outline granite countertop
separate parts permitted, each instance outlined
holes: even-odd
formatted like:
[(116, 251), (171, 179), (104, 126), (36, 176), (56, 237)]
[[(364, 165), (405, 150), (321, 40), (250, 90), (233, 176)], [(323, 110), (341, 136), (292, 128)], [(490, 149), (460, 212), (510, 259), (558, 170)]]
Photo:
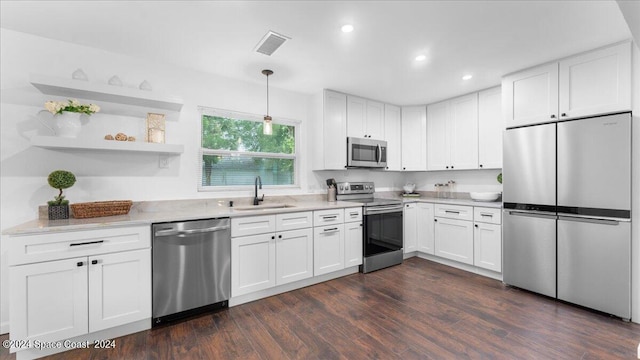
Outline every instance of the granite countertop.
[(487, 201), (476, 201), (471, 199), (468, 193), (453, 193), (451, 198), (438, 197), (435, 192), (418, 192), (419, 196), (404, 197), (401, 192), (384, 192), (379, 194), (379, 196), (385, 198), (402, 199), (404, 203), (419, 202), (424, 202), (456, 205), (495, 208), (502, 209), (502, 202), (500, 198), (496, 201), (489, 202)]
[(345, 208), (361, 206), (361, 203), (340, 201), (330, 202), (326, 201), (326, 195), (317, 196), (284, 197), (268, 200), (255, 208), (245, 199), (234, 201), (235, 207), (229, 207), (229, 199), (219, 200), (183, 200), (148, 202), (135, 203), (129, 214), (105, 217), (82, 219), (49, 220), (45, 218), (36, 219), (2, 231), (2, 235), (24, 235), (65, 231), (88, 230), (101, 228), (144, 225), (149, 225), (154, 223), (228, 217), (235, 217), (265, 215), (296, 212)]

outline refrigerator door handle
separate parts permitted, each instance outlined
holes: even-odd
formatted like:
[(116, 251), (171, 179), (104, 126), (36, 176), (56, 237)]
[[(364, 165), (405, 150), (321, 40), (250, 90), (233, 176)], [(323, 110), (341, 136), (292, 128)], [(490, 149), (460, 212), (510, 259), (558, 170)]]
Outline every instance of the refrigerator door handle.
[(621, 222), (620, 220), (612, 219), (596, 218), (582, 217), (566, 216), (562, 216), (562, 215), (558, 217), (559, 220), (579, 222), (588, 223), (617, 226)]
[(550, 219), (557, 219), (557, 215), (553, 214), (547, 214), (531, 212), (511, 211), (506, 211), (509, 215), (516, 216), (532, 217)]

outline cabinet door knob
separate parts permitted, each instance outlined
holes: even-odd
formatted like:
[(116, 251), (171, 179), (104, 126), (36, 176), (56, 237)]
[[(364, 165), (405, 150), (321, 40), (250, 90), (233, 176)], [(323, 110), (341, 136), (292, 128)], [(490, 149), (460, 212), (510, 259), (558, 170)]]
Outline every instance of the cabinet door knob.
[(566, 117), (567, 116), (566, 113), (562, 113), (561, 115), (562, 117)]
[(282, 237), (282, 235), (278, 235), (278, 238), (281, 239)]
[(550, 117), (550, 118), (555, 119), (556, 117), (555, 113), (554, 115), (553, 113)]
[(406, 170), (406, 167), (403, 167), (403, 170)]
[(437, 219), (434, 219), (434, 222), (437, 222)]
[(446, 166), (446, 169), (449, 169), (449, 166)]
[(478, 225), (476, 224), (474, 224), (474, 227), (478, 228)]
[(480, 164), (479, 167), (482, 168), (483, 166), (484, 165)]
[(91, 264), (95, 265), (98, 264), (98, 260), (93, 260), (92, 259)]
[(271, 239), (275, 239), (275, 235), (271, 237)]
[(81, 267), (85, 264), (83, 262), (77, 262), (77, 267)]
[(451, 169), (454, 169), (454, 166), (452, 164)]

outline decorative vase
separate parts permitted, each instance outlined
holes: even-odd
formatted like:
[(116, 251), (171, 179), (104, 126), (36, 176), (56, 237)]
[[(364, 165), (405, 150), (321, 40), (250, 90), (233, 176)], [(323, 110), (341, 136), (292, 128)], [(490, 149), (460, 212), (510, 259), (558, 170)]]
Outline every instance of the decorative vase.
[(63, 112), (54, 116), (55, 124), (54, 129), (57, 136), (61, 137), (72, 138), (76, 138), (79, 133), (80, 133), (82, 124), (81, 119), (82, 113), (72, 112)]
[(49, 205), (48, 208), (48, 219), (51, 220), (69, 219), (69, 206), (68, 204), (66, 205)]

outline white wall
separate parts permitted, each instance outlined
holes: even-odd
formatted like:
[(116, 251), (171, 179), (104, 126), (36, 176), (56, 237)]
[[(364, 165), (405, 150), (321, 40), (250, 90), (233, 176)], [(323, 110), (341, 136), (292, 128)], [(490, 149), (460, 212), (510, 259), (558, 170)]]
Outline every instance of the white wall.
[(632, 132), (632, 147), (633, 151), (632, 158), (632, 318), (633, 322), (640, 323), (640, 49), (636, 41), (632, 49), (632, 97), (633, 101)]

